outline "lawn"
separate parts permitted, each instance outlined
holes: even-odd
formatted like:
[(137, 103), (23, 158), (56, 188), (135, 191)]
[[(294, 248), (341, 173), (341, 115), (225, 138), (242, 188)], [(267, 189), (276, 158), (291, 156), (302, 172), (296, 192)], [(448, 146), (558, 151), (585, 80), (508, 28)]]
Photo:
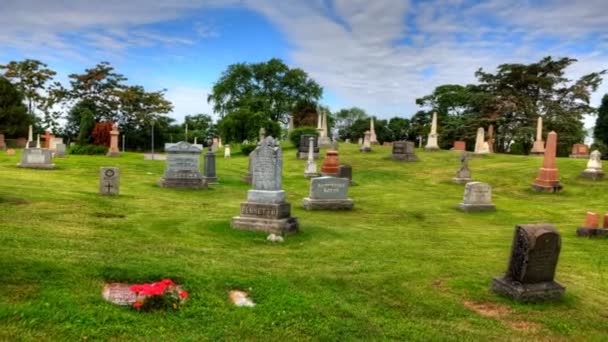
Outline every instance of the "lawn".
[[(165, 165), (163, 161), (144, 161), (141, 154), (127, 153), (118, 159), (101, 156), (72, 156), (56, 160), (56, 170), (17, 169), (20, 155), (0, 157), (0, 340), (66, 340), (89, 339), (137, 340), (362, 340), (375, 339), (427, 340), (602, 340), (608, 337), (608, 239), (576, 238), (575, 229), (584, 222), (585, 211), (607, 212), (608, 180), (594, 182), (578, 177), (587, 160), (559, 158), (557, 162), (564, 190), (561, 194), (540, 194), (529, 190), (543, 158), (502, 155), (485, 156), (469, 161), (474, 180), (491, 183), (497, 212), (464, 213), (454, 209), (461, 200), (464, 186), (450, 183), (459, 166), (459, 154), (451, 151), (430, 152), (418, 151), (419, 163), (401, 163), (387, 159), (389, 147), (375, 147), (372, 153), (360, 154), (356, 145), (340, 145), (341, 161), (352, 165), (355, 184), (348, 193), (356, 205), (352, 212), (307, 212), (299, 205), (308, 192), (308, 182), (303, 176), (305, 161), (295, 159), (296, 149), (284, 148), (283, 186), (302, 230), (281, 244), (267, 243), (265, 234), (230, 229), (231, 217), (236, 216), (249, 186), (240, 180), (247, 167), (247, 157), (237, 154), (226, 160), (218, 152), (217, 171), (220, 183), (207, 190), (176, 190), (157, 187)], [(564, 298), (558, 302), (522, 305), (489, 292), (490, 280), (506, 270), (514, 226), (523, 223), (553, 223), (562, 234), (562, 250), (555, 279), (567, 288)], [(152, 282), (168, 277), (180, 283), (191, 294), (181, 311), (141, 313), (105, 302), (100, 295), (105, 281)], [(97, 195), (98, 175), (100, 166), (118, 166), (121, 170), (121, 195), (115, 198)], [(228, 301), (229, 290), (246, 289), (257, 304), (254, 308), (237, 308)]]

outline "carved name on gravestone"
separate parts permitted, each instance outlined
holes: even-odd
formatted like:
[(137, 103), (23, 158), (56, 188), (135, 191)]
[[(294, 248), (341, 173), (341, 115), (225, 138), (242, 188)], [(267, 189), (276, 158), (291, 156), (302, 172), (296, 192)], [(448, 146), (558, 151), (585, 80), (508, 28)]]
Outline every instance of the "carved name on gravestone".
[(300, 140), (297, 155), (296, 157), (299, 159), (307, 159), (308, 157), (310, 138), (313, 138), (313, 158), (318, 160), (319, 156), (319, 152), (318, 137), (312, 134), (304, 134), (300, 136)]
[(282, 151), (279, 146), (275, 144), (271, 137), (265, 139), (263, 144), (252, 152), (253, 156), (252, 163), (252, 185), (254, 190), (267, 190), (276, 191), (281, 190), (282, 176)]
[(560, 298), (566, 289), (554, 281), (555, 274), (561, 246), (561, 236), (554, 226), (549, 224), (529, 224), (516, 226), (512, 244), (511, 255), (507, 272), (504, 277), (494, 278), (492, 285), (492, 291), (510, 297), (516, 300), (526, 302)]
[(167, 162), (164, 176), (159, 183), (162, 187), (202, 189), (207, 188), (207, 184), (204, 182), (202, 174), (200, 172), (200, 156), (202, 149), (202, 145), (194, 145), (187, 142), (180, 142), (175, 144), (165, 144), (165, 150), (167, 153)]
[(115, 167), (101, 167), (100, 170), (99, 193), (103, 195), (119, 195), (120, 176), (120, 172), (119, 168)]
[(51, 169), (55, 167), (55, 164), (52, 163), (52, 153), (49, 149), (35, 148), (23, 149), (21, 162), (16, 166), (23, 168), (30, 168)]
[(354, 205), (353, 201), (347, 197), (350, 182), (347, 178), (329, 177), (318, 177), (311, 180), (309, 197), (303, 199), (302, 205), (306, 210), (325, 209), (331, 210), (348, 209), (352, 209)]
[(459, 208), (464, 211), (486, 211), (495, 210), (495, 206), (492, 203), (492, 192), (490, 184), (479, 182), (468, 182), (465, 187), (463, 199), (463, 202), (459, 204)]

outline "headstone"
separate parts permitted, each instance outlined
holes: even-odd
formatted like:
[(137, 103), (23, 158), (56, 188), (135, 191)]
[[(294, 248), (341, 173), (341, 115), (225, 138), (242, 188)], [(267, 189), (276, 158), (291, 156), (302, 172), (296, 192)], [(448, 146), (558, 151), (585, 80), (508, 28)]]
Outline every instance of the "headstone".
[(588, 158), (589, 156), (589, 148), (587, 145), (583, 144), (574, 144), (572, 147), (572, 153), (570, 154), (570, 158)]
[(476, 211), (490, 211), (495, 210), (495, 206), (492, 202), (492, 193), (490, 184), (479, 182), (468, 182), (465, 186), (463, 202), (459, 204), (459, 208), (463, 211), (469, 212)]
[(231, 152), (230, 147), (229, 145), (225, 145), (224, 150), (224, 158), (231, 158)]
[(543, 155), (545, 151), (544, 141), (542, 139), (542, 117), (539, 116), (537, 120), (536, 140), (535, 141), (532, 149), (530, 153), (532, 155)]
[(340, 164), (339, 159), (338, 152), (334, 150), (328, 150), (326, 153), (326, 157), (324, 158), (321, 170), (321, 174), (324, 176), (338, 176), (338, 169)]
[(494, 153), (493, 145), (494, 143), (494, 126), (491, 124), (490, 123), (488, 130), (488, 141), (487, 139), (488, 151), (490, 153)]
[(577, 236), (586, 237), (601, 237), (608, 234), (607, 224), (608, 214), (604, 215), (604, 223), (603, 228), (599, 228), (599, 215), (594, 212), (587, 212), (586, 217), (585, 224), (582, 226), (577, 228), (576, 232)]
[(55, 157), (65, 157), (66, 155), (66, 145), (62, 143), (57, 143), (55, 146)]
[(350, 144), (351, 143), (351, 139), (345, 139), (345, 143)]
[(561, 247), (561, 236), (552, 224), (525, 224), (515, 226), (515, 232), (512, 244), (511, 253), (508, 269), (504, 276), (494, 278), (492, 284), (492, 291), (522, 302), (534, 302), (561, 298), (566, 288), (554, 281), (555, 273)]
[(331, 210), (351, 210), (354, 206), (354, 202), (346, 195), (348, 194), (349, 180), (345, 178), (332, 177), (324, 176), (325, 177), (311, 178), (309, 197), (303, 199), (302, 205), (305, 210), (316, 210), (320, 209)]
[(370, 119), (370, 144), (378, 144), (378, 142), (375, 130), (374, 119), (372, 116)]
[(21, 148), (28, 148), (27, 138), (20, 137), (16, 139), (16, 147)]
[(14, 149), (10, 148), (6, 150), (6, 154), (10, 156), (14, 156), (16, 153), (16, 151)]
[(22, 168), (47, 169), (52, 169), (56, 166), (52, 162), (52, 153), (50, 150), (41, 148), (31, 148), (23, 150), (21, 162), (16, 166)]
[(370, 152), (372, 151), (371, 147), (370, 138), (370, 131), (366, 131), (364, 134), (364, 138), (363, 143), (359, 151), (362, 152)]
[(207, 184), (218, 183), (218, 179), (216, 173), (216, 157), (214, 152), (210, 150), (204, 155), (204, 166), (203, 179)]
[(349, 184), (351, 185), (353, 184), (352, 177), (352, 167), (351, 165), (343, 164), (345, 165), (340, 165), (338, 169), (338, 177), (343, 178), (345, 178), (349, 180)]
[(106, 155), (110, 157), (119, 157), (120, 155), (120, 151), (118, 145), (118, 140), (119, 134), (118, 125), (119, 124), (115, 123), (112, 125), (112, 129), (110, 133), (110, 147), (108, 152)]
[(167, 162), (164, 175), (159, 182), (160, 187), (173, 188), (207, 189), (207, 185), (200, 172), (200, 156), (202, 149), (202, 145), (194, 145), (184, 141), (173, 144), (169, 143), (165, 144), (165, 150), (167, 153)]
[(213, 138), (211, 147), (211, 151), (212, 153), (216, 153), (219, 147), (219, 142), (218, 138)]
[(291, 116), (289, 117), (288, 128), (288, 133), (292, 132), (294, 129), (294, 123), (293, 116)]
[(454, 141), (452, 150), (459, 151), (466, 151), (466, 142), (464, 141)]
[(330, 147), (332, 142), (329, 136), (327, 122), (327, 114), (325, 111), (321, 110), (321, 116), (322, 120), (321, 129), (319, 132), (319, 146), (325, 148)]
[(102, 195), (119, 195), (120, 177), (120, 172), (119, 168), (115, 167), (101, 167), (100, 170), (99, 193)]
[(56, 151), (58, 143), (59, 144), (63, 144), (63, 138), (57, 137), (52, 137), (50, 141), (50, 149), (54, 152)]
[(587, 164), (586, 168), (581, 174), (582, 177), (591, 179), (596, 180), (602, 179), (604, 177), (604, 173), (602, 167), (601, 154), (597, 149), (590, 154), (590, 158)]
[(485, 132), (483, 127), (479, 127), (477, 131), (475, 146), (475, 150), (474, 151), (475, 155), (484, 155), (489, 153), (489, 148), (486, 142), (485, 141)]
[(548, 136), (543, 161), (543, 165), (540, 169), (534, 184), (532, 186), (532, 190), (540, 192), (557, 192), (562, 189), (562, 185), (560, 184), (558, 170), (556, 167), (556, 162), (557, 134), (553, 131), (548, 134)]
[(7, 146), (6, 145), (5, 138), (4, 134), (0, 134), (0, 150), (6, 150)]
[(472, 181), (470, 168), (469, 170), (468, 165), (468, 155), (466, 151), (463, 151), (463, 152), (460, 159), (461, 163), (461, 167), (460, 168), (457, 172), (457, 176), (452, 179), (453, 183), (462, 184), (464, 184)]
[(253, 174), (252, 185), (253, 189), (247, 192), (247, 201), (241, 204), (240, 216), (233, 217), (231, 226), (236, 229), (251, 230), (279, 234), (296, 233), (298, 229), (298, 223), (296, 218), (291, 216), (290, 210), (291, 206), (286, 200), (285, 191), (281, 189), (282, 185), (282, 151), (280, 145), (271, 137), (266, 137), (251, 154), (252, 174)]
[(415, 154), (415, 146), (414, 142), (408, 141), (398, 141), (392, 143), (392, 153), (389, 157), (395, 160), (408, 162), (419, 161)]
[(308, 158), (304, 174), (305, 179), (306, 178), (310, 178), (320, 176), (318, 175), (316, 162), (314, 160), (314, 145), (315, 137), (313, 136), (309, 136), (308, 139), (309, 139)]
[(362, 145), (363, 143), (363, 138), (359, 138), (358, 141), (358, 145)]
[(310, 138), (313, 138), (313, 158), (318, 160), (319, 156), (319, 150), (318, 139), (316, 135), (310, 134), (304, 134), (300, 136), (300, 141), (296, 158), (299, 159), (306, 159), (310, 156), (308, 154), (310, 147)]
[(425, 150), (430, 151), (434, 151), (439, 150), (438, 142), (437, 127), (437, 114), (435, 111), (432, 116), (432, 119), (431, 130), (428, 136), (427, 145), (425, 146)]
[(28, 139), (26, 144), (26, 148), (31, 148), (36, 147), (36, 143), (33, 139), (33, 126), (31, 125), (29, 125), (28, 130)]

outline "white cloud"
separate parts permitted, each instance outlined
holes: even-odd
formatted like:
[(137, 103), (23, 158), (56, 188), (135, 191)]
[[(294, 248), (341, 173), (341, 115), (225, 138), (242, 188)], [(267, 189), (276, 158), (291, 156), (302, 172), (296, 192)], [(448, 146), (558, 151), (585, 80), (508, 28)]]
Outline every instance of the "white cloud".
[(166, 98), (174, 104), (174, 109), (171, 117), (175, 118), (179, 124), (181, 123), (186, 115), (189, 115), (201, 113), (212, 115), (214, 121), (217, 120), (217, 116), (213, 115), (211, 106), (207, 102), (207, 97), (209, 93), (209, 90), (205, 88), (186, 86), (176, 86), (174, 87), (169, 87), (166, 94)]

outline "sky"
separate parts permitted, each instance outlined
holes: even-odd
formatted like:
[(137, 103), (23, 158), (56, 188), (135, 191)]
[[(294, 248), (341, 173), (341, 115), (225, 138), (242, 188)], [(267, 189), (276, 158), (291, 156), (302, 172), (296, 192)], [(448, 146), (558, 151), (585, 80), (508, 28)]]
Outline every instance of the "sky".
[[(133, 84), (143, 85), (149, 91), (167, 89), (167, 97), (174, 105), (173, 117), (181, 121), (185, 115), (200, 113), (214, 114), (206, 100), (209, 91), (228, 65), (241, 62), (262, 62), (274, 57), (283, 59), (289, 66), (303, 69), (324, 88), (322, 103), (334, 111), (355, 106), (381, 118), (397, 116), (409, 117), (420, 109), (414, 99), (431, 93), (435, 87), (444, 84), (466, 84), (475, 82), (474, 72), (480, 67), (491, 72), (502, 63), (532, 63), (546, 56), (575, 58), (579, 61), (569, 68), (567, 76), (573, 80), (587, 73), (608, 69), (608, 0), (602, 0), (496, 0), (480, 1), (458, 0), (187, 0), (0, 0), (0, 63), (28, 58), (41, 60), (58, 72), (58, 81), (67, 82), (67, 74), (80, 73), (101, 61), (108, 61)], [(608, 79), (592, 97), (592, 105), (598, 106), (603, 95), (608, 92)], [(593, 126), (594, 118), (586, 118), (586, 127)]]

